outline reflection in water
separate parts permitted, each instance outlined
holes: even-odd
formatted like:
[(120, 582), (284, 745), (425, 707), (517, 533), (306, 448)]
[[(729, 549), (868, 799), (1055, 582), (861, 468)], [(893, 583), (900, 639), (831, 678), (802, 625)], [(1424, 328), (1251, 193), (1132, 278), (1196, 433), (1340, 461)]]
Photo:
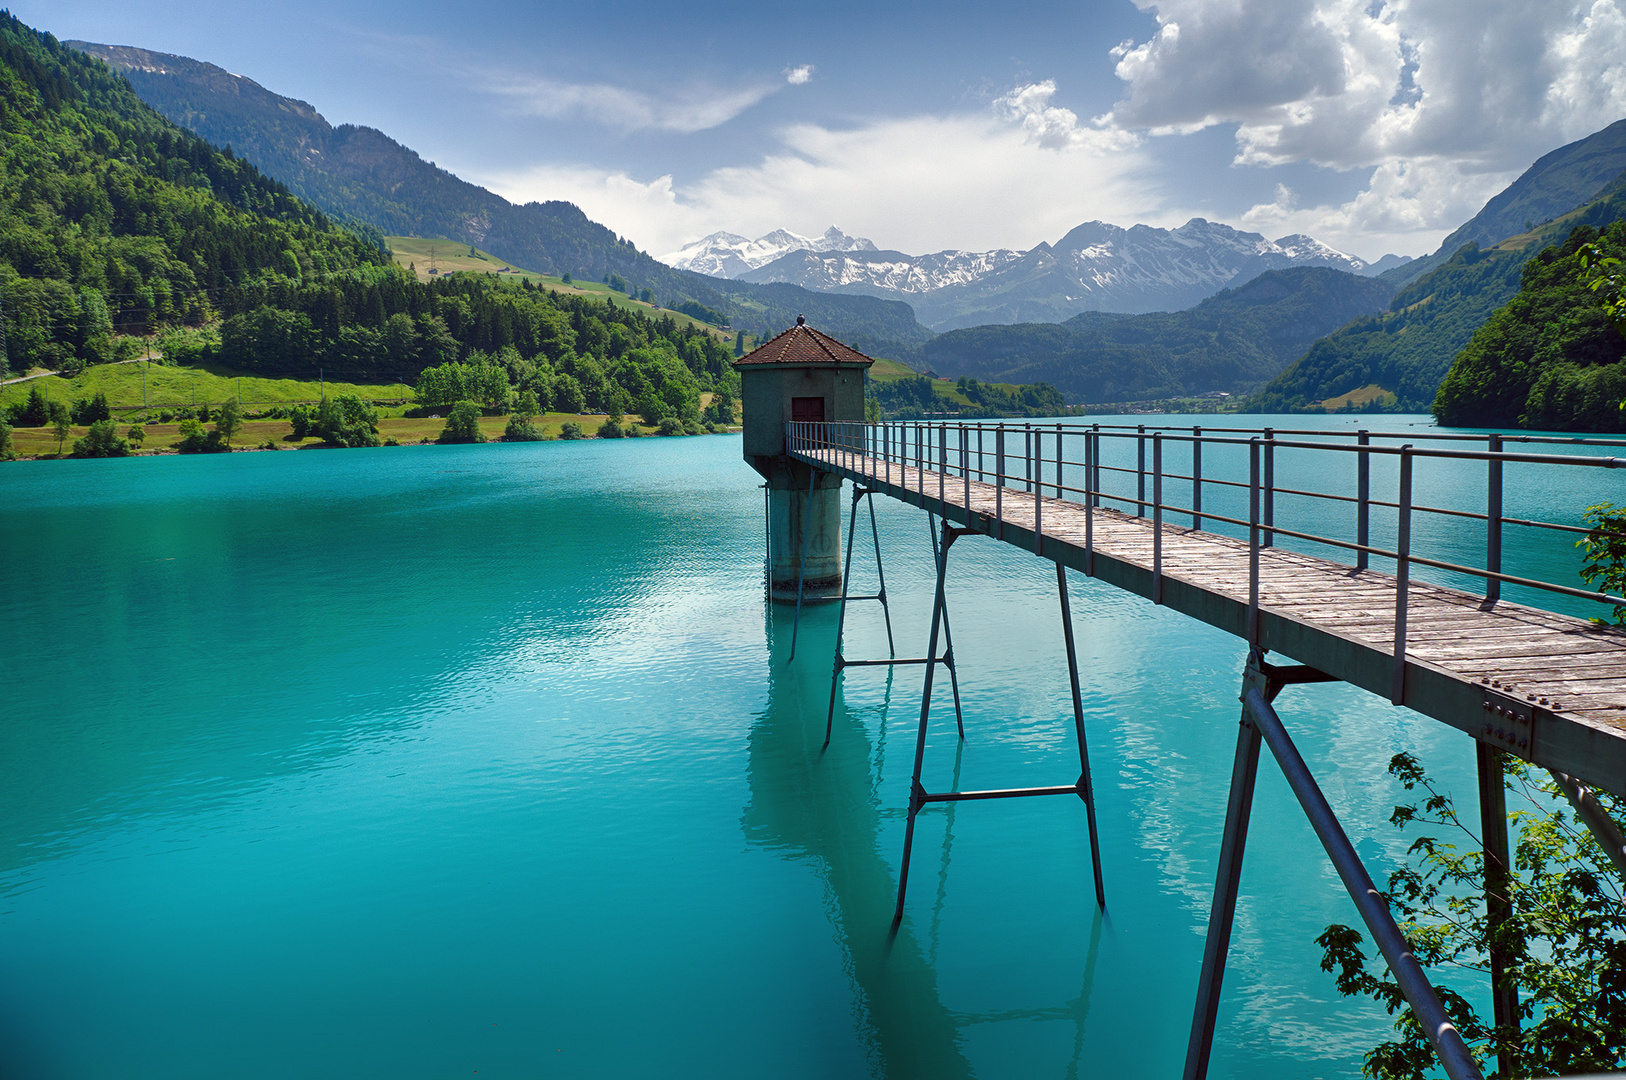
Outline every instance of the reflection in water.
[[(1077, 1077), (1104, 916), (1095, 912), (1080, 993), (1074, 1000), (1049, 1008), (977, 1013), (953, 1012), (941, 999), (936, 964), (954, 832), (955, 803), (943, 805), (944, 829), (935, 901), (925, 949), (907, 919), (895, 930), (890, 922), (897, 880), (881, 852), (882, 810), (878, 794), (884, 762), (894, 670), (889, 669), (880, 708), (855, 711), (837, 707), (833, 739), (822, 753), (828, 675), (819, 650), (834, 634), (833, 610), (803, 611), (802, 637), (815, 643), (802, 664), (786, 665), (791, 620), (770, 607), (768, 620), (770, 693), (767, 707), (757, 718), (749, 738), (750, 805), (743, 823), (748, 840), (805, 859), (823, 879), (832, 923), (853, 983), (855, 1024), (881, 1074), (893, 1080), (974, 1076), (962, 1031), (970, 1025), (1026, 1020), (1070, 1020), (1076, 1027), (1067, 1077)], [(958, 789), (963, 744), (957, 740), (953, 782)], [(872, 715), (877, 721), (874, 739), (863, 722)]]

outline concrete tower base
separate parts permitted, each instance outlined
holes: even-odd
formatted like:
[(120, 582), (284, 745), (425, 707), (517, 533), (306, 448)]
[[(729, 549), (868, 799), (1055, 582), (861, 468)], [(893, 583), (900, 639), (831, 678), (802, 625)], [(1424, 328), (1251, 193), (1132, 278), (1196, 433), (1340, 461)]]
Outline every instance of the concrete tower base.
[[(769, 589), (772, 600), (795, 603), (798, 593), (798, 573), (801, 568), (805, 537), (806, 560), (801, 582), (803, 603), (840, 599), (842, 585), (841, 568), (841, 505), (842, 483), (840, 477), (803, 467), (778, 471), (769, 481)], [(812, 474), (811, 492), (808, 474)]]

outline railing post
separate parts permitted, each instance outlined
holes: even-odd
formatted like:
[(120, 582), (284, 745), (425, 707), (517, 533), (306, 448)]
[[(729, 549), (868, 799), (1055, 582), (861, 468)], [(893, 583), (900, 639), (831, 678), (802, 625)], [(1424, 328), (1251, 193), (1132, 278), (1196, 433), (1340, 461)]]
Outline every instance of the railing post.
[(1035, 481), (1034, 466), (1034, 432), (1031, 424), (1024, 424), (1024, 458), (1025, 480), (1027, 490), (1033, 490)]
[(1200, 531), (1202, 526), (1202, 430), (1200, 426), (1193, 426), (1192, 462), (1193, 506), (1192, 531)]
[(1087, 431), (1085, 435), (1085, 511), (1085, 575), (1093, 577), (1093, 511), (1095, 503), (1092, 480), (1095, 470), (1095, 459), (1099, 452), (1097, 432)]
[(1246, 624), (1247, 642), (1252, 646), (1259, 647), (1259, 574), (1261, 486), (1261, 452), (1260, 439), (1254, 436), (1250, 441), (1249, 548), (1249, 599)]
[(1411, 527), (1412, 493), (1412, 445), (1407, 443), (1400, 448), (1400, 466), (1398, 506), (1396, 589), (1394, 645), (1394, 661), (1391, 694), (1393, 705), (1404, 704), (1404, 679), (1407, 642), (1407, 621), (1409, 597), (1409, 554)]
[(1063, 425), (1059, 423), (1056, 426), (1056, 465), (1055, 488), (1056, 499), (1060, 500), (1064, 498), (1063, 487), (1063, 477), (1064, 455), (1063, 451), (1064, 435)]
[(947, 464), (946, 423), (940, 423), (938, 431), (939, 487), (939, 509), (947, 521), (946, 508), (946, 482)]
[[(1490, 573), (1499, 574), (1502, 568), (1503, 462), (1499, 457), (1492, 457), (1488, 463), (1486, 568)], [(1497, 601), (1500, 597), (1501, 581), (1489, 576), (1486, 580), (1485, 596), (1488, 601)], [(1490, 434), (1488, 438), (1488, 450), (1494, 455), (1502, 453), (1503, 440), (1500, 434)]]
[[(1357, 554), (1356, 568), (1364, 571), (1369, 566), (1369, 556), (1366, 550), (1370, 543), (1370, 494), (1371, 456), (1369, 451), (1362, 449), (1357, 454), (1357, 542), (1360, 548)], [(1358, 445), (1364, 448), (1370, 446), (1370, 432), (1362, 428), (1358, 433)]]
[(1273, 511), (1274, 503), (1274, 428), (1264, 428), (1263, 489), (1262, 523), (1264, 528), (1261, 540), (1263, 547), (1273, 547), (1273, 538), (1272, 528), (1274, 519)]
[(1039, 466), (1042, 461), (1042, 431), (1033, 428), (1030, 432), (1030, 446), (1032, 453), (1029, 464), (1030, 472), (1034, 478), (1032, 485), (1034, 496), (1034, 532), (1035, 554), (1042, 557), (1042, 485), (1039, 481)]
[(1086, 486), (1094, 493), (1091, 497), (1093, 506), (1099, 506), (1101, 486), (1100, 481), (1100, 424), (1092, 424), (1092, 434), (1095, 447), (1095, 453), (1090, 473), (1086, 480)]
[(923, 509), (925, 505), (924, 482), (924, 425), (917, 421), (913, 426), (915, 433), (915, 452), (919, 503)]
[(963, 422), (960, 426), (960, 463), (964, 491), (965, 523), (967, 528), (972, 527), (971, 486), (970, 462), (969, 457), (968, 431)]
[(1146, 470), (1145, 425), (1137, 425), (1137, 498), (1135, 512), (1135, 516), (1143, 518), (1145, 516)]
[(1002, 496), (1003, 495), (1005, 430), (1002, 424), (996, 427), (995, 469), (996, 505), (996, 517), (997, 538), (1003, 540), (1003, 534)]
[(1153, 509), (1152, 516), (1153, 538), (1153, 566), (1152, 601), (1156, 604), (1161, 604), (1163, 580), (1162, 571), (1162, 432), (1154, 432), (1153, 437)]

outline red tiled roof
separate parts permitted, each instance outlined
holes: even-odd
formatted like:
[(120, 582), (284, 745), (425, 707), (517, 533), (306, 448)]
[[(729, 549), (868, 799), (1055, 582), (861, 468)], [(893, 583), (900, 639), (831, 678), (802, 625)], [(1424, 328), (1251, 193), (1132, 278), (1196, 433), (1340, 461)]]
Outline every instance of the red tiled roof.
[(735, 367), (756, 365), (783, 364), (799, 366), (818, 365), (871, 365), (875, 361), (856, 350), (800, 322), (786, 331), (759, 346), (733, 362)]

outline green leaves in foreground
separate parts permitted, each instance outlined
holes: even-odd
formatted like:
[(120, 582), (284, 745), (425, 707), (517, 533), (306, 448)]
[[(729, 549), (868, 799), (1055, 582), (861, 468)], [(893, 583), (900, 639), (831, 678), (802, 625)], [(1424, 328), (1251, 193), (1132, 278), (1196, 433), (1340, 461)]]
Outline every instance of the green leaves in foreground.
[[(1427, 798), (1397, 806), (1391, 819), (1397, 827), (1433, 826), (1409, 846), (1411, 862), (1390, 874), (1385, 897), (1420, 962), (1428, 969), (1447, 1012), (1478, 1060), (1511, 1063), (1514, 1076), (1545, 1076), (1607, 1071), (1626, 1064), (1626, 899), (1619, 876), (1591, 834), (1568, 815), (1555, 784), (1538, 780), (1529, 766), (1510, 759), (1506, 781), (1511, 800), (1523, 803), (1508, 818), (1517, 835), (1512, 875), (1502, 883), (1511, 902), (1512, 918), (1493, 926), (1484, 903), (1486, 879), (1481, 839), (1459, 818), (1450, 794), (1439, 789), (1409, 754), (1395, 755), (1389, 769), (1407, 791), (1422, 790)], [(1370, 968), (1359, 931), (1333, 924), (1316, 941), (1323, 949), (1322, 970), (1334, 973), (1340, 994), (1373, 998), (1394, 1015), (1397, 1037), (1367, 1053), (1362, 1074), (1375, 1080), (1420, 1080), (1436, 1071), (1433, 1050), (1386, 967), (1379, 975)], [(1481, 1018), (1463, 995), (1440, 983), (1442, 978), (1480, 992), (1489, 984), (1489, 950), (1494, 943), (1506, 958), (1507, 976), (1519, 989), (1518, 1024), (1499, 1028)], [(1604, 809), (1619, 819), (1620, 801), (1595, 792)]]
[[(1618, 507), (1606, 502), (1587, 507), (1583, 517), (1590, 531), (1575, 545), (1583, 550), (1584, 560), (1580, 575), (1587, 583), (1604, 592), (1616, 595), (1626, 594), (1626, 506)], [(1626, 625), (1626, 607), (1614, 606), (1613, 621), (1618, 625)]]

